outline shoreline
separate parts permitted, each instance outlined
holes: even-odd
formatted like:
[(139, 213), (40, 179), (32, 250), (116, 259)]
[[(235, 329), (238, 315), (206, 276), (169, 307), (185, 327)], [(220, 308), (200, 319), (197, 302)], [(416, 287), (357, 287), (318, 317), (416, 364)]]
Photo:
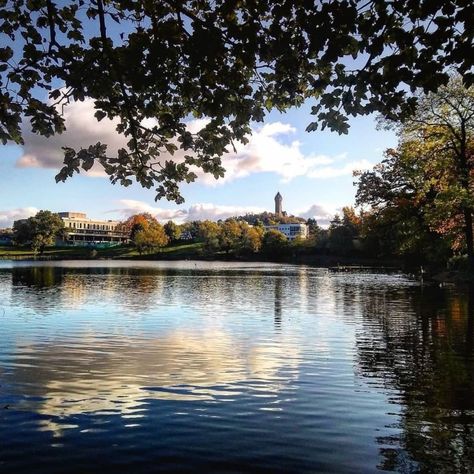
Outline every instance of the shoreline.
[[(343, 256), (312, 253), (303, 253), (271, 257), (260, 254), (252, 256), (240, 256), (220, 254), (207, 255), (203, 253), (201, 244), (186, 244), (177, 246), (165, 248), (156, 253), (139, 255), (132, 247), (114, 247), (106, 249), (97, 249), (81, 247), (59, 247), (49, 248), (41, 255), (36, 255), (29, 249), (10, 247), (0, 247), (0, 261), (8, 261), (35, 262), (52, 261), (56, 262), (65, 261), (134, 261), (138, 262), (163, 261), (192, 261), (215, 262), (267, 263), (301, 265), (306, 265), (343, 272), (369, 268), (391, 272), (397, 271), (420, 278), (419, 269), (415, 267), (408, 267), (404, 261), (393, 259), (370, 258), (359, 255), (347, 255)], [(423, 281), (428, 284), (464, 286), (474, 283), (474, 277), (465, 272), (449, 270), (440, 270), (424, 274)]]
[(11, 247), (10, 248), (0, 247), (0, 260), (25, 261), (49, 261), (72, 260), (125, 260), (162, 261), (185, 260), (220, 261), (263, 262), (285, 263), (318, 265), (323, 267), (330, 266), (340, 267), (351, 266), (375, 267), (384, 268), (401, 269), (405, 266), (401, 261), (393, 259), (386, 259), (370, 258), (358, 255), (335, 255), (307, 253), (272, 256), (261, 254), (242, 256), (228, 255), (220, 253), (205, 255), (198, 246), (181, 246), (166, 248), (159, 252), (139, 255), (134, 249), (127, 247), (120, 247), (105, 249), (96, 249), (77, 247), (72, 248), (56, 247), (46, 249), (43, 254), (34, 254), (31, 250)]

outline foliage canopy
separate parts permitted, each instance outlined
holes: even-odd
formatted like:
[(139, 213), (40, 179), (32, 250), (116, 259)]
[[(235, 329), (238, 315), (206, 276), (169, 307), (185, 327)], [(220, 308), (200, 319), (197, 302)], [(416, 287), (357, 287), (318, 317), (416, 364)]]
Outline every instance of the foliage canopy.
[(474, 270), (474, 241), (473, 236), (474, 188), (474, 87), (466, 88), (458, 77), (452, 77), (448, 84), (437, 91), (420, 96), (415, 113), (399, 128), (400, 138), (397, 150), (387, 150), (385, 160), (374, 169), (360, 174), (356, 199), (358, 204), (369, 205), (377, 212), (379, 219), (396, 225), (404, 234), (405, 246), (425, 246), (436, 241), (436, 235), (441, 236), (455, 251), (468, 253), (470, 264)]
[[(82, 150), (66, 149), (64, 165), (56, 179), (62, 181), (77, 172), (90, 169), (96, 160), (102, 165), (113, 183), (130, 185), (134, 179), (146, 188), (156, 188), (157, 197), (183, 202), (178, 183), (195, 181), (197, 168), (218, 177), (223, 176), (222, 154), (237, 141), (246, 142), (252, 121), (262, 121), (267, 111), (301, 105), (306, 100), (312, 100), (314, 120), (307, 126), (308, 132), (325, 127), (347, 134), (349, 116), (379, 112), (386, 116), (408, 114), (416, 100), (409, 95), (418, 88), (431, 92), (448, 81), (447, 67), (453, 68), (462, 74), (467, 84), (472, 84), (474, 57), (472, 53), (474, 5), (470, 0), (435, 2), (428, 0), (342, 0), (337, 2), (305, 0), (168, 0), (157, 2), (146, 0), (0, 0), (0, 139), (4, 142), (22, 143), (22, 120), (28, 121), (33, 132), (46, 136), (63, 132), (65, 125), (61, 112), (65, 103), (91, 98), (95, 104), (97, 121), (106, 118), (118, 120), (117, 131), (127, 137), (129, 143), (115, 155), (108, 154), (107, 144), (85, 144)], [(187, 124), (190, 117), (204, 119), (201, 131), (190, 130)], [(181, 157), (174, 159), (162, 158), (178, 150)]]
[(61, 218), (56, 214), (46, 210), (41, 210), (34, 216), (27, 219), (16, 221), (13, 228), (14, 234), (14, 241), (18, 244), (22, 245), (26, 244), (30, 244), (34, 252), (38, 252), (42, 253), (46, 247), (55, 244), (56, 238), (61, 237), (64, 231), (64, 224)]

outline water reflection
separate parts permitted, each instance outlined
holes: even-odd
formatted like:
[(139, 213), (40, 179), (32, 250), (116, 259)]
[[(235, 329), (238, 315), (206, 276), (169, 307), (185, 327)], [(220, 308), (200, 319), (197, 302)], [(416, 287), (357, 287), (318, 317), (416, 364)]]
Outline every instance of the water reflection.
[(418, 291), (392, 295), (384, 293), (372, 295), (364, 308), (364, 322), (357, 339), (358, 370), (361, 375), (372, 380), (375, 386), (392, 391), (391, 402), (402, 407), (402, 414), (399, 422), (400, 436), (379, 439), (382, 458), (379, 467), (385, 470), (395, 470), (399, 472), (412, 472), (418, 469), (424, 472), (474, 472), (474, 353), (473, 349), (474, 293), (472, 289), (465, 292), (445, 292), (433, 287), (428, 287)]
[[(78, 307), (89, 303), (100, 295), (100, 299), (122, 304), (124, 308), (140, 311), (153, 311), (153, 304), (165, 304), (170, 305), (187, 303), (213, 310), (225, 307), (238, 301), (240, 306), (248, 308), (256, 304), (266, 309), (269, 302), (268, 291), (274, 292), (276, 304), (275, 309), (276, 320), (283, 304), (282, 284), (290, 292), (284, 297), (289, 297), (292, 291), (298, 298), (291, 298), (291, 307), (300, 310), (306, 309), (309, 295), (307, 278), (307, 270), (294, 268), (290, 270), (277, 267), (271, 271), (263, 271), (258, 267), (210, 270), (205, 267), (176, 268), (132, 267), (66, 267), (41, 265), (43, 266), (21, 266), (0, 270), (0, 274), (11, 274), (12, 290), (12, 302), (29, 308), (40, 313), (46, 313), (60, 305), (73, 306)], [(260, 298), (263, 293), (266, 297)]]
[[(79, 264), (0, 267), (0, 302), (4, 310), (0, 354), (0, 403), (10, 407), (0, 413), (0, 465), (10, 455), (15, 468), (35, 433), (44, 436), (31, 444), (30, 456), (39, 451), (36, 447), (84, 444), (90, 451), (92, 442), (69, 433), (105, 432), (103, 450), (130, 468), (129, 459), (119, 448), (145, 459), (155, 459), (158, 441), (151, 435), (167, 420), (168, 430), (160, 445), (163, 470), (181, 472), (182, 468), (219, 472), (253, 470), (280, 472), (374, 472), (378, 469), (401, 472), (474, 472), (474, 292), (422, 286), (399, 275), (364, 271), (341, 273), (305, 267), (266, 265), (211, 264), (190, 262), (179, 264), (92, 264), (91, 269)], [(213, 446), (223, 440), (235, 449), (220, 453)], [(79, 459), (84, 472), (96, 472), (85, 458)], [(123, 435), (122, 429), (144, 429), (135, 435)], [(46, 469), (53, 465), (51, 452), (47, 462), (39, 455)], [(114, 439), (119, 450), (114, 452), (109, 438)], [(184, 460), (178, 449), (189, 449)], [(122, 435), (128, 444), (119, 445)]]
[(282, 314), (282, 294), (283, 286), (281, 278), (275, 278), (274, 281), (274, 322), (276, 330), (281, 328)]
[[(49, 344), (24, 345), (16, 348), (16, 357), (12, 362), (11, 381), (21, 398), (15, 408), (22, 410), (30, 410), (46, 416), (43, 425), (53, 430), (61, 430), (61, 425), (54, 422), (59, 417), (68, 417), (81, 413), (113, 412), (128, 417), (134, 415), (143, 416), (142, 412), (150, 399), (166, 399), (187, 401), (225, 399), (229, 401), (241, 393), (241, 382), (246, 382), (246, 391), (251, 390), (260, 395), (265, 395), (269, 403), (273, 403), (280, 389), (298, 376), (298, 349), (282, 342), (273, 345), (245, 344), (222, 331), (204, 328), (194, 332), (177, 331), (162, 337), (153, 339), (113, 338), (105, 343), (93, 337), (84, 335), (71, 341), (55, 341)], [(280, 376), (279, 372), (284, 369), (285, 377)]]
[[(260, 397), (263, 405), (273, 406), (281, 389), (291, 390), (291, 383), (298, 378), (299, 352), (297, 344), (290, 338), (259, 339), (257, 331), (252, 339), (238, 330), (234, 332), (225, 327), (225, 321), (215, 321), (227, 313), (256, 314), (274, 307), (274, 324), (279, 327), (281, 323), (283, 302), (288, 295), (287, 290), (298, 286), (298, 273), (276, 268), (274, 272), (264, 273), (256, 269), (244, 269), (211, 271), (192, 267), (185, 270), (169, 268), (70, 268), (44, 267), (11, 267), (11, 306), (32, 310), (40, 316), (55, 315), (59, 309), (68, 315), (54, 325), (58, 332), (38, 341), (38, 331), (27, 331), (12, 350), (12, 357), (4, 361), (0, 369), (0, 377), (6, 379), (13, 394), (18, 398), (14, 408), (39, 413), (42, 427), (61, 435), (66, 420), (85, 413), (115, 413), (127, 417), (141, 417), (151, 398), (186, 401), (223, 399), (230, 401), (244, 390)], [(153, 313), (153, 319), (131, 324), (134, 315), (142, 317), (145, 312)], [(301, 294), (299, 302), (303, 303), (307, 295)], [(175, 314), (177, 305), (181, 308), (182, 314)], [(156, 320), (154, 316), (161, 314), (164, 320)], [(202, 313), (196, 325), (196, 312)], [(186, 305), (193, 310), (186, 313)], [(70, 428), (77, 425), (66, 423)]]

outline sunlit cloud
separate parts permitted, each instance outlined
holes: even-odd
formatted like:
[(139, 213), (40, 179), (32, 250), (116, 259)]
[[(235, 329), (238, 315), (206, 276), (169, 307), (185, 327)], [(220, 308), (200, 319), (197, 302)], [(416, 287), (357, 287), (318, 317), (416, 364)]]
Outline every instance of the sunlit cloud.
[[(305, 176), (317, 179), (327, 179), (351, 174), (355, 168), (367, 168), (371, 164), (365, 160), (348, 162), (346, 153), (333, 156), (315, 153), (304, 153), (301, 141), (291, 139), (297, 130), (289, 124), (277, 121), (254, 128), (247, 144), (235, 143), (235, 150), (230, 151), (223, 156), (223, 164), (226, 170), (225, 177), (217, 180), (211, 175), (204, 173), (200, 169), (195, 170), (201, 183), (214, 186), (257, 173), (273, 173), (286, 182), (300, 176)], [(45, 168), (60, 169), (63, 163), (63, 147), (69, 146), (76, 149), (100, 142), (108, 145), (107, 152), (108, 156), (114, 156), (118, 149), (126, 146), (127, 138), (116, 132), (117, 120), (110, 120), (106, 118), (98, 123), (94, 116), (94, 104), (92, 98), (81, 102), (74, 102), (64, 107), (64, 114), (67, 130), (62, 134), (47, 138), (34, 134), (25, 126), (23, 131), (25, 143), (23, 147), (23, 152), (16, 165), (21, 168)], [(188, 121), (188, 130), (195, 134), (207, 124), (206, 118)], [(188, 152), (180, 149), (172, 156), (166, 153), (161, 155), (160, 160), (172, 159), (181, 163)], [(105, 176), (103, 169), (98, 164), (85, 175), (93, 177)], [(153, 126), (153, 119), (147, 119), (143, 124)]]
[(335, 214), (337, 213), (337, 209), (329, 208), (323, 205), (317, 204), (313, 204), (307, 209), (296, 212), (297, 216), (307, 219), (315, 219), (318, 225), (324, 228), (328, 227)]
[(365, 170), (370, 169), (373, 165), (367, 160), (360, 160), (358, 161), (352, 161), (340, 166), (330, 165), (332, 166), (324, 166), (320, 168), (314, 170), (309, 173), (307, 177), (314, 178), (325, 179), (329, 178), (333, 178), (343, 176), (351, 176), (354, 170)]
[(185, 209), (166, 209), (158, 207), (142, 201), (125, 199), (119, 201), (120, 207), (107, 212), (118, 214), (123, 218), (127, 218), (135, 214), (146, 213), (150, 214), (159, 220), (166, 220), (183, 221), (187, 214)]
[(119, 200), (120, 207), (109, 211), (111, 213), (119, 214), (122, 218), (127, 218), (134, 214), (141, 213), (148, 213), (161, 221), (174, 220), (172, 221), (181, 222), (199, 220), (217, 220), (242, 215), (249, 213), (259, 213), (265, 210), (261, 208), (252, 206), (230, 206), (218, 205), (210, 203), (200, 203), (194, 204), (187, 208), (167, 209), (152, 205), (142, 201), (134, 200)]
[[(58, 169), (63, 166), (64, 153), (62, 148), (67, 146), (77, 149), (99, 142), (108, 144), (108, 150), (109, 154), (115, 154), (119, 148), (125, 146), (127, 139), (123, 136), (118, 134), (115, 129), (118, 121), (105, 119), (98, 123), (94, 116), (93, 99), (87, 99), (82, 102), (76, 102), (64, 107), (64, 114), (67, 130), (63, 133), (48, 138), (32, 133), (26, 125), (23, 130), (24, 140), (23, 153), (16, 165), (21, 168), (49, 168)], [(93, 169), (96, 173), (102, 170)], [(88, 176), (95, 174), (89, 172)]]
[(0, 228), (7, 228), (12, 226), (14, 221), (17, 220), (27, 218), (35, 215), (38, 211), (40, 210), (34, 207), (28, 207), (24, 208), (19, 208), (8, 210), (0, 210)]

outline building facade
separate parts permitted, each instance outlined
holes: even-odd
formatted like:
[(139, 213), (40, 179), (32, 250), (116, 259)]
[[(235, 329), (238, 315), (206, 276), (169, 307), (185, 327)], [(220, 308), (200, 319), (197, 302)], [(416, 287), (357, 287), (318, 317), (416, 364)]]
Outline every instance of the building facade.
[(287, 224), (282, 224), (265, 226), (265, 230), (275, 230), (279, 231), (285, 235), (287, 239), (291, 241), (297, 238), (305, 239), (308, 238), (309, 233), (307, 224), (303, 223), (289, 223)]
[(101, 245), (105, 246), (112, 245), (116, 245), (128, 241), (128, 235), (120, 229), (120, 221), (106, 220), (95, 220), (88, 218), (85, 213), (77, 212), (59, 212), (58, 215), (63, 221), (65, 227), (66, 235), (62, 243), (68, 245), (89, 246)]
[(13, 239), (13, 229), (11, 228), (1, 228), (0, 231), (0, 245), (12, 245)]

